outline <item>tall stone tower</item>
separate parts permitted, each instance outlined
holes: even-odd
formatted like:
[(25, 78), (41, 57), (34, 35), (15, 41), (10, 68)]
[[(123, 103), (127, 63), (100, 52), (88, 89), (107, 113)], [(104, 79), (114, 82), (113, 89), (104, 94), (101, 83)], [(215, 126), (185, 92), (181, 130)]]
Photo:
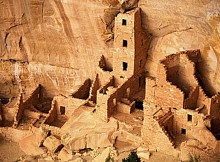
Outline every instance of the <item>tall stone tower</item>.
[(115, 22), (115, 35), (114, 42), (115, 52), (113, 56), (113, 66), (114, 76), (117, 78), (129, 78), (133, 76), (133, 75), (137, 75), (143, 72), (145, 63), (146, 63), (147, 51), (147, 44), (146, 34), (143, 32), (141, 24), (141, 13), (140, 8), (137, 8), (133, 10), (125, 13), (121, 13), (116, 17)]

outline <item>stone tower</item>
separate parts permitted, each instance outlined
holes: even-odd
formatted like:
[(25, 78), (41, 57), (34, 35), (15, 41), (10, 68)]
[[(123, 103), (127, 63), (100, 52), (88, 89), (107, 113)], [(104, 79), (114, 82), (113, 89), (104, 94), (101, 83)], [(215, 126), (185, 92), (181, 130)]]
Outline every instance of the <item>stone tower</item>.
[(120, 78), (127, 78), (125, 79), (132, 77), (133, 75), (137, 75), (143, 72), (145, 63), (146, 63), (146, 39), (145, 34), (142, 29), (141, 22), (141, 13), (140, 8), (137, 8), (133, 10), (122, 14), (122, 13), (118, 14), (118, 15), (115, 20), (115, 35), (114, 42), (115, 52), (113, 56), (113, 66), (114, 76), (119, 79)]

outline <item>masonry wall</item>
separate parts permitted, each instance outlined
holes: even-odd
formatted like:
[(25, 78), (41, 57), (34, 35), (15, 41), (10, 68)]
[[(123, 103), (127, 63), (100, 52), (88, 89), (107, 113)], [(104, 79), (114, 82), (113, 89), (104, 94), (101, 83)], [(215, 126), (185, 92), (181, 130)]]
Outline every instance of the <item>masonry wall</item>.
[(94, 81), (93, 81), (90, 91), (90, 99), (88, 99), (94, 102), (92, 103), (96, 103), (97, 101), (96, 97), (97, 99), (97, 92), (100, 87), (99, 79), (98, 74), (97, 74)]
[(55, 100), (52, 101), (51, 109), (47, 115), (45, 119), (44, 124), (46, 124), (50, 125), (57, 117), (57, 104)]
[(209, 97), (207, 97), (202, 88), (199, 86), (199, 94), (197, 102), (197, 107), (200, 107), (205, 106), (205, 109), (203, 109), (203, 113), (209, 115), (210, 114), (210, 110), (211, 100)]
[(183, 105), (184, 95), (182, 91), (174, 85), (173, 85), (169, 82), (166, 79), (166, 70), (162, 64), (159, 64), (158, 67), (158, 79), (156, 82), (154, 98), (155, 96), (155, 102), (159, 107), (164, 108), (175, 108), (179, 109), (183, 108)]
[[(204, 121), (203, 119), (204, 115), (192, 110), (181, 109), (181, 110), (174, 111), (174, 133), (175, 135), (184, 134), (181, 132), (183, 128), (184, 130), (185, 128), (186, 132), (185, 136), (192, 138), (193, 136), (193, 131), (194, 127), (203, 127), (204, 125)], [(191, 117), (189, 117), (190, 115)], [(189, 119), (191, 118), (191, 120)]]
[(144, 118), (144, 122), (142, 130), (142, 138), (144, 143), (149, 146), (150, 150), (159, 151), (159, 152), (163, 152), (170, 155), (174, 155), (176, 151), (175, 150), (173, 144), (169, 139), (168, 137), (164, 132), (161, 127), (156, 120), (153, 119), (153, 116), (145, 116)]
[(100, 84), (100, 88), (101, 87), (105, 85), (109, 82), (109, 80), (112, 76), (112, 72), (107, 71), (103, 71), (102, 69), (98, 67), (96, 70), (96, 71), (98, 75), (98, 79)]
[(180, 59), (179, 76), (179, 84), (181, 88), (185, 93), (186, 94), (185, 96), (187, 97), (192, 89), (198, 85), (198, 83), (195, 76), (194, 77), (195, 71), (194, 63), (189, 60), (187, 56), (188, 55), (181, 55)]
[(19, 96), (19, 100), (17, 108), (15, 111), (14, 121), (13, 126), (16, 127), (18, 126), (19, 122), (21, 119), (23, 115), (24, 110), (23, 101), (23, 96), (21, 93)]
[(194, 76), (195, 72), (195, 70), (194, 63), (187, 58), (189, 57), (185, 54), (172, 54), (174, 55), (170, 55), (160, 62), (165, 65), (167, 77), (167, 80), (171, 82), (183, 91), (185, 95), (185, 99), (186, 98), (188, 97), (190, 92), (192, 91), (194, 87), (198, 85), (198, 83), (196, 77)]
[[(103, 119), (107, 120), (116, 110), (117, 102), (121, 102), (122, 97), (123, 98), (127, 98), (131, 100), (132, 102), (132, 97), (145, 86), (144, 83), (139, 87), (139, 77), (142, 77), (141, 80), (143, 77), (140, 75), (136, 76), (134, 76), (130, 78), (122, 84), (116, 88), (114, 88), (114, 86), (110, 88), (112, 90), (106, 91), (106, 94), (100, 93), (102, 91), (111, 85), (112, 85), (111, 82), (102, 88), (97, 96), (97, 111), (99, 115), (100, 116), (104, 115), (106, 117)], [(128, 88), (129, 90), (129, 97), (128, 94)], [(143, 82), (143, 80), (141, 81)]]
[[(166, 154), (170, 154), (171, 155), (176, 154), (172, 140), (166, 135), (164, 130), (166, 130), (167, 129), (172, 135), (173, 126), (172, 121), (173, 123), (173, 117), (171, 117), (166, 121), (161, 119), (162, 124), (164, 128), (164, 129), (162, 127), (156, 119), (154, 119), (154, 115), (161, 110), (162, 110), (160, 106), (158, 106), (158, 99), (154, 96), (157, 94), (156, 90), (157, 84), (157, 80), (154, 78), (147, 77), (146, 80), (146, 93), (144, 103), (144, 118), (142, 130), (142, 136), (143, 142), (147, 145), (149, 145), (150, 150), (158, 151), (162, 152), (166, 152)], [(164, 96), (164, 100), (167, 94), (165, 93), (160, 97)], [(168, 108), (167, 111), (168, 113)]]
[[(139, 74), (143, 72), (145, 63), (146, 63), (147, 51), (149, 44), (149, 38), (147, 34), (142, 31), (141, 18), (141, 12), (139, 8), (134, 9), (134, 10), (127, 12), (123, 14), (118, 14), (118, 15), (115, 20), (115, 32), (114, 47), (116, 48), (113, 57), (113, 66), (114, 74), (118, 77), (130, 78), (131, 76), (135, 74)], [(127, 67), (125, 70), (123, 67), (124, 63), (125, 63)], [(126, 41), (126, 45), (124, 47), (124, 41)], [(123, 21), (125, 21), (125, 24), (123, 24)]]
[(37, 105), (39, 101), (40, 95), (40, 86), (38, 86), (32, 93), (29, 97), (27, 97), (26, 102), (25, 100), (23, 105), (25, 110), (26, 109), (30, 108), (31, 105)]
[(198, 86), (194, 88), (190, 93), (188, 98), (184, 100), (184, 108), (187, 109), (195, 110), (197, 107), (197, 102), (199, 95), (199, 86)]
[[(174, 128), (176, 135), (180, 135), (181, 134), (187, 137), (187, 138), (191, 138), (196, 139), (202, 143), (203, 143), (203, 145), (209, 148), (215, 149), (217, 145), (217, 141), (213, 134), (207, 129), (205, 120), (205, 116), (202, 114), (195, 111), (183, 109), (181, 110), (179, 110), (174, 113)], [(192, 115), (192, 119), (190, 122), (188, 119), (188, 115)], [(185, 129), (185, 134), (183, 134), (182, 129)]]
[(58, 95), (60, 96), (55, 96), (53, 100), (54, 104), (55, 102), (55, 106), (57, 114), (57, 115), (61, 115), (61, 110), (60, 112), (61, 107), (64, 107), (65, 111), (65, 114), (62, 114), (68, 116), (66, 117), (71, 117), (71, 116), (74, 111), (75, 110), (80, 106), (86, 103), (88, 101), (84, 100), (70, 97), (64, 97), (66, 96)]

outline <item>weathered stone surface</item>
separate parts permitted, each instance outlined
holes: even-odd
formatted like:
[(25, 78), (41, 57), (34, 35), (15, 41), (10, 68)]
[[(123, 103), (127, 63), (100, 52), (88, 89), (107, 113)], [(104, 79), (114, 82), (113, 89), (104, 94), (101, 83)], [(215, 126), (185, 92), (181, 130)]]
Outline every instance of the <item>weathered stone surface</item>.
[(93, 162), (99, 162), (107, 160), (106, 159), (110, 154), (110, 148), (109, 147), (105, 149), (98, 155), (98, 156), (93, 159)]
[(85, 161), (81, 158), (77, 158), (73, 160), (68, 161), (71, 162), (83, 162)]
[[(136, 99), (131, 97), (136, 94), (131, 93), (145, 83), (146, 93), (144, 100), (144, 122), (141, 137), (140, 132), (141, 127), (135, 127), (131, 126), (133, 130), (127, 130), (127, 139), (141, 139), (161, 152), (165, 150), (167, 154), (178, 155), (175, 145), (180, 144), (176, 141), (179, 135), (188, 138), (195, 138), (209, 149), (218, 150), (219, 144), (213, 134), (217, 135), (219, 131), (219, 98), (217, 94), (214, 99), (210, 97), (219, 91), (219, 76), (220, 30), (219, 25), (220, 5), (219, 0), (203, 0), (169, 1), (163, 0), (159, 2), (151, 0), (137, 0), (106, 0), (96, 1), (88, 0), (82, 3), (67, 1), (14, 1), (5, 0), (0, 2), (0, 72), (2, 76), (0, 82), (0, 94), (8, 98), (10, 102), (3, 110), (4, 117), (8, 125), (14, 121), (17, 127), (23, 111), (17, 111), (18, 94), (24, 94), (24, 103), (40, 83), (47, 92), (45, 96), (52, 97), (57, 94), (67, 95), (73, 97), (81, 97), (87, 101), (90, 89), (90, 84), (86, 87), (85, 95), (81, 92), (73, 95), (76, 90), (83, 90), (79, 87), (87, 77), (94, 79), (99, 58), (103, 55), (102, 64), (109, 70), (113, 69), (113, 73), (101, 71), (101, 77), (97, 79), (97, 84), (92, 86), (93, 94), (92, 103), (86, 106), (94, 106), (90, 112), (77, 113), (72, 111), (65, 112), (65, 106), (53, 104), (56, 108), (47, 115), (49, 122), (44, 123), (52, 132), (61, 137), (63, 142), (73, 151), (89, 148), (94, 148), (110, 146), (116, 141), (117, 149), (122, 151), (134, 150), (137, 146), (126, 147), (128, 140), (120, 141), (125, 135), (113, 136), (114, 132), (118, 131), (118, 123), (109, 117), (114, 117), (115, 109), (117, 102), (122, 102), (121, 97)], [(52, 153), (62, 146), (61, 142), (52, 135), (44, 140), (46, 134), (41, 131), (35, 144), (39, 146), (43, 143)], [(170, 54), (189, 49), (200, 49), (203, 58), (196, 60), (198, 66), (187, 56), (179, 53), (167, 57), (159, 63), (161, 59)], [(144, 33), (142, 33), (141, 22), (145, 30), (153, 33), (153, 40), (148, 54), (145, 42), (150, 40), (141, 37)], [(200, 154), (200, 150), (186, 144), (182, 149), (182, 159), (186, 159), (186, 149), (196, 154)], [(26, 144), (34, 137), (30, 136), (27, 141), (26, 137), (23, 142), (27, 149), (38, 152), (32, 143)], [(139, 75), (147, 72), (151, 77), (142, 79)], [(200, 155), (208, 156), (207, 150), (203, 149)], [(142, 8), (141, 12), (137, 9), (124, 12), (138, 6)], [(144, 72), (144, 67), (147, 54), (149, 58)], [(111, 50), (114, 37), (114, 52)], [(140, 152), (141, 157), (149, 153)], [(95, 115), (106, 121), (97, 120)], [(68, 112), (72, 112), (68, 116), (70, 120), (65, 116)], [(191, 50), (190, 55), (198, 52)], [(204, 126), (208, 125), (212, 133)], [(107, 79), (104, 74), (112, 77)], [(67, 102), (67, 106), (76, 107), (71, 105)], [(142, 12), (143, 18), (139, 17)], [(103, 153), (102, 158), (107, 156)], [(39, 93), (37, 98), (43, 94)], [(123, 28), (126, 24), (128, 28)], [(14, 119), (14, 114), (18, 115)], [(141, 140), (136, 140), (140, 144)]]
[(71, 150), (78, 150), (82, 149), (87, 148), (95, 149), (99, 147), (102, 148), (112, 145), (115, 137), (112, 136), (113, 132), (117, 130), (117, 121), (112, 119), (107, 123), (106, 123), (98, 118), (95, 117), (92, 113), (87, 111), (82, 111), (84, 112), (79, 114), (76, 112), (71, 115), (75, 115), (79, 117), (75, 118), (71, 118), (61, 129), (62, 139), (64, 143), (64, 145), (68, 146)]
[[(93, 63), (98, 61), (99, 57), (104, 54), (109, 62), (112, 58), (109, 48), (105, 43), (102, 36), (111, 34), (106, 29), (113, 20), (120, 8), (130, 8), (137, 5), (137, 0), (128, 1), (108, 0), (95, 1), (89, 0), (82, 4), (77, 2), (63, 1), (54, 2), (46, 1), (29, 1), (26, 3), (20, 0), (11, 3), (9, 0), (4, 0), (0, 7), (1, 15), (0, 19), (1, 23), (0, 56), (3, 60), (12, 59), (26, 61), (31, 63), (35, 62), (53, 65), (60, 67), (74, 68), (77, 75), (83, 74), (83, 76), (93, 77), (97, 65)], [(142, 19), (144, 28), (149, 31), (155, 36), (152, 45), (149, 62), (146, 66), (150, 68), (148, 70), (151, 74), (156, 75), (155, 71), (159, 60), (168, 54), (190, 49), (201, 49), (205, 66), (201, 66), (203, 76), (206, 76), (208, 81), (212, 83), (214, 87), (214, 91), (219, 91), (219, 74), (217, 73), (219, 69), (219, 18), (219, 0), (184, 1), (164, 0), (159, 2), (152, 0), (139, 0), (138, 6), (142, 9), (144, 16)], [(116, 8), (118, 11), (116, 13), (106, 12), (110, 8)], [(54, 90), (60, 90), (60, 83), (51, 87)], [(52, 75), (48, 76), (47, 81), (51, 80)], [(47, 82), (44, 82), (45, 87), (49, 86)], [(111, 17), (107, 21), (105, 17)], [(57, 71), (55, 75), (60, 75)], [(90, 64), (90, 68), (86, 67)]]
[(83, 137), (79, 137), (75, 138), (68, 143), (69, 148), (74, 151), (76, 151), (86, 148), (86, 141), (85, 137), (81, 136)]
[(113, 145), (108, 136), (109, 136), (109, 133), (102, 133), (98, 134), (89, 134), (86, 136), (87, 142), (87, 147), (90, 148), (102, 148), (109, 147)]
[(139, 156), (137, 157), (147, 160), (149, 160), (150, 156), (150, 152), (140, 152), (136, 154)]
[(60, 149), (61, 149), (62, 146), (61, 141), (54, 136), (50, 135), (52, 136), (47, 137), (43, 143), (43, 144), (49, 151), (54, 153)]
[(19, 142), (20, 147), (22, 151), (24, 151), (27, 155), (31, 155), (34, 156), (43, 154), (45, 151), (44, 149), (39, 147), (35, 141), (36, 141), (36, 137), (34, 133), (33, 135), (28, 136), (24, 138), (20, 141)]
[(67, 148), (64, 148), (59, 152), (58, 157), (61, 161), (68, 161), (72, 159), (73, 157), (73, 156), (70, 151), (69, 153), (66, 149)]
[(49, 131), (48, 133), (48, 130), (43, 129), (45, 128), (40, 127), (37, 131), (36, 129), (35, 137), (36, 135), (36, 145), (40, 147), (40, 145), (41, 147), (44, 141), (48, 135)]
[(203, 80), (206, 81), (206, 84), (210, 82), (213, 87), (213, 92), (219, 91), (219, 83), (217, 78), (220, 76), (217, 72), (219, 68), (219, 32), (215, 32), (219, 30), (219, 24), (220, 2), (217, 0), (212, 1), (208, 0), (201, 1), (191, 0), (182, 1), (178, 0), (179, 1), (172, 0), (168, 1), (164, 0), (160, 1), (148, 0), (139, 0), (139, 7), (141, 7), (143, 11), (146, 15), (143, 22), (144, 27), (148, 30), (155, 36), (151, 45), (150, 52), (150, 57), (149, 61), (146, 66), (151, 74), (156, 76), (157, 62), (171, 53), (175, 53), (180, 51), (192, 49), (201, 49), (202, 53), (202, 61), (201, 72), (203, 76)]

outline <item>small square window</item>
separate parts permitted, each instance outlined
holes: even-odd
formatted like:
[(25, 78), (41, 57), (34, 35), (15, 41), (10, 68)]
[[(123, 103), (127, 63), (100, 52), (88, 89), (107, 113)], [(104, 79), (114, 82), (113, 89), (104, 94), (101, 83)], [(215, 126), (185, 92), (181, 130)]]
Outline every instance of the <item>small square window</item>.
[(123, 69), (123, 71), (127, 71), (128, 64), (125, 62), (122, 63)]
[(187, 121), (191, 122), (192, 120), (192, 115), (188, 114), (187, 117)]
[(125, 26), (127, 25), (127, 23), (126, 19), (122, 19), (122, 25)]
[(127, 40), (123, 40), (123, 47), (127, 47), (128, 43)]
[(181, 134), (184, 134), (185, 136), (186, 132), (186, 129), (182, 128), (181, 130)]

